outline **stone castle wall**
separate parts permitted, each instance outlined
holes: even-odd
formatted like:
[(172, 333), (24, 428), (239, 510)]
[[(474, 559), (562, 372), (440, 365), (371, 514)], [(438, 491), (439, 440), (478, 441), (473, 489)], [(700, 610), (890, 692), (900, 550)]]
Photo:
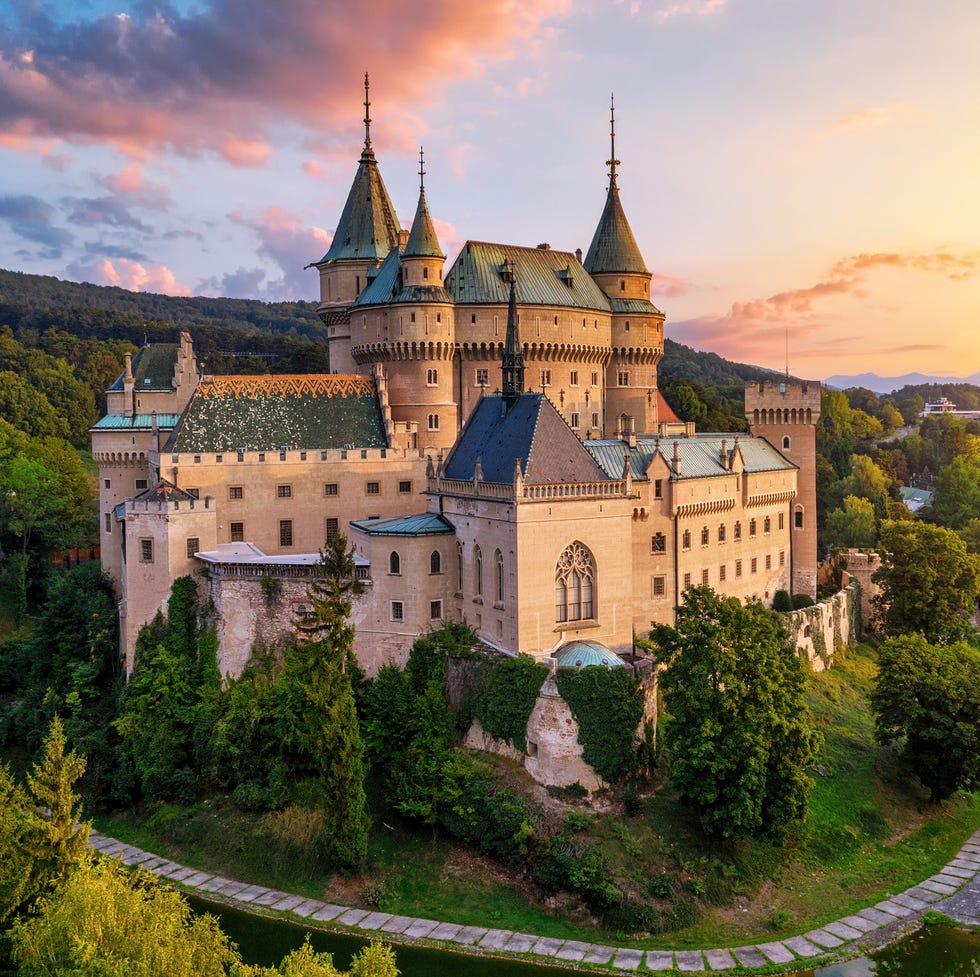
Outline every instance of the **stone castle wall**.
[(832, 666), (837, 652), (846, 645), (860, 640), (862, 628), (862, 588), (858, 582), (853, 581), (832, 597), (815, 605), (785, 614), (791, 639), (801, 656), (805, 655), (814, 671), (822, 671)]

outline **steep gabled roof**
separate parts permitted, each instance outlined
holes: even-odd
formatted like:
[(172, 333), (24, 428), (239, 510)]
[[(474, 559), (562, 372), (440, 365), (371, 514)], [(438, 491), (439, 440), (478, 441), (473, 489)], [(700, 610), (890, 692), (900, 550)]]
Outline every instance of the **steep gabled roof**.
[(151, 488), (135, 496), (133, 501), (146, 502), (191, 502), (197, 500), (195, 496), (181, 489), (171, 482), (165, 479), (161, 479)]
[(524, 482), (531, 484), (551, 484), (602, 481), (607, 477), (584, 448), (581, 442), (547, 398), (542, 393), (525, 393), (508, 404), (504, 397), (495, 395), (482, 398), (472, 413), (445, 463), (444, 474), (447, 479), (472, 480), (479, 460), (483, 481), (510, 484), (514, 479), (515, 461), (519, 461)]
[[(132, 370), (134, 378), (134, 390), (148, 392), (172, 391), (175, 368), (180, 347), (177, 343), (155, 343), (141, 348), (132, 359)], [(125, 372), (122, 372), (107, 391), (124, 391), (124, 380)]]
[(516, 300), (519, 305), (541, 305), (587, 309), (609, 313), (609, 300), (587, 273), (574, 254), (543, 248), (531, 248), (485, 242), (467, 241), (446, 277), (446, 287), (456, 303), (489, 304), (508, 304), (510, 285), (503, 280), (501, 273), (506, 262), (516, 277)]
[(238, 450), (315, 449), (342, 448), (351, 444), (361, 449), (388, 447), (373, 379), (355, 375), (313, 375), (220, 376), (201, 381), (168, 443), (167, 450), (175, 452), (230, 452)]

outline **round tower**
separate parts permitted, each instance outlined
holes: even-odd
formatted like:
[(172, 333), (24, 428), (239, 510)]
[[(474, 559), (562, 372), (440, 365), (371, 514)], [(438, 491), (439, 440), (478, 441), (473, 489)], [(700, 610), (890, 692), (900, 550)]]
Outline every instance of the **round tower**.
[(402, 234), (398, 219), (380, 174), (370, 137), (369, 78), (365, 72), (365, 140), (355, 177), (328, 251), (319, 261), (313, 263), (320, 273), (320, 304), (317, 313), (327, 327), (331, 373), (353, 373), (358, 371), (351, 353), (351, 330), (348, 309), (364, 291), (391, 250), (399, 247)]
[(799, 468), (796, 496), (789, 505), (788, 519), (791, 531), (791, 572), (792, 592), (816, 597), (817, 573), (816, 446), (816, 426), (820, 416), (821, 398), (819, 382), (787, 379), (749, 384), (745, 390), (745, 412), (752, 435), (763, 437)]
[(617, 167), (620, 161), (616, 158), (614, 108), (611, 104), (609, 179), (606, 202), (583, 266), (609, 299), (612, 313), (611, 332), (611, 355), (606, 368), (605, 436), (621, 428), (624, 415), (639, 432), (656, 432), (658, 423), (657, 408), (657, 366), (663, 355), (663, 328), (665, 316), (650, 301), (651, 274), (645, 264), (623, 209), (617, 181)]

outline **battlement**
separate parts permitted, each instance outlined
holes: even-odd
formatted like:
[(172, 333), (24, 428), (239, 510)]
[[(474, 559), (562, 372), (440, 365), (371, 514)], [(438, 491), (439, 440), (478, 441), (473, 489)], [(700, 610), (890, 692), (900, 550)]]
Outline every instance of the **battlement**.
[(787, 380), (747, 384), (745, 390), (745, 415), (750, 424), (815, 424), (820, 416), (821, 387), (818, 381)]

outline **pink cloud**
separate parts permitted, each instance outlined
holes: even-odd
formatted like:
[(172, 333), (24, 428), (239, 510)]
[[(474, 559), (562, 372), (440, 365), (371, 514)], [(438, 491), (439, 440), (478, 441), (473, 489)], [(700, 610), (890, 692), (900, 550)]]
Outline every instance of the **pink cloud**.
[(164, 265), (147, 266), (124, 258), (113, 260), (105, 259), (94, 269), (101, 280), (94, 283), (117, 286), (132, 291), (153, 292), (181, 296), (189, 296), (193, 293), (190, 288), (177, 282), (174, 272)]
[(303, 171), (315, 179), (320, 180), (325, 178), (327, 171), (325, 167), (316, 159), (310, 159), (303, 162), (302, 167)]
[(886, 126), (912, 115), (912, 110), (909, 105), (902, 103), (858, 109), (837, 118), (832, 127), (834, 132), (843, 133), (863, 131)]
[[(654, 19), (659, 22), (663, 22), (680, 17), (688, 16), (703, 17), (718, 13), (725, 8), (728, 0), (675, 0), (675, 2), (660, 4), (654, 12)], [(631, 12), (637, 12), (638, 6), (631, 7)]]
[(38, 13), (18, 24), (15, 15), (0, 47), (0, 133), (28, 138), (112, 144), (135, 159), (169, 148), (187, 155), (214, 150), (236, 165), (261, 166), (269, 153), (268, 131), (285, 121), (295, 121), (321, 136), (324, 118), (350, 119), (343, 141), (359, 141), (360, 85), (365, 66), (372, 68), (372, 116), (386, 120), (377, 135), (384, 146), (418, 143), (418, 120), (405, 118), (405, 110), (433, 102), (445, 82), (478, 75), (487, 61), (512, 58), (538, 35), (548, 19), (566, 10), (571, 0), (488, 0), (479, 4), (461, 4), (453, 0), (430, 0), (422, 17), (416, 7), (396, 0), (366, 0), (357, 4), (326, 4), (311, 0), (272, 5), (265, 0), (213, 0), (184, 14), (169, 6), (151, 14), (142, 6), (139, 13), (60, 24)]
[(663, 272), (654, 272), (651, 289), (654, 294), (675, 297), (687, 294), (692, 289), (692, 283), (686, 279)]

